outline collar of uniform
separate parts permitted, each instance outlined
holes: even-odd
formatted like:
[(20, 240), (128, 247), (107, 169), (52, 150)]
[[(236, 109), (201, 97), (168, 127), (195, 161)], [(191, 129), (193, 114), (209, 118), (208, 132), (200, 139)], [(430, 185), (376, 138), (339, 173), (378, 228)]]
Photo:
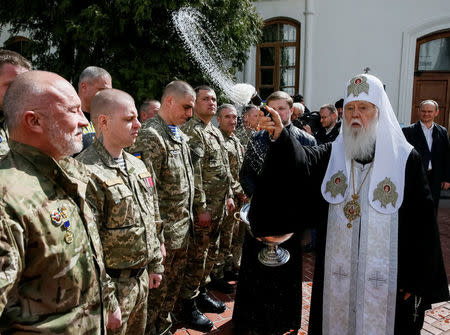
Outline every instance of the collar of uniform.
[(59, 165), (57, 161), (43, 152), (38, 148), (12, 140), (9, 140), (10, 151), (21, 156), (36, 168), (40, 173), (60, 186), (66, 191), (71, 194), (77, 189), (73, 187), (73, 182), (62, 166)]
[(219, 127), (219, 129), (221, 132), (224, 138), (234, 139), (234, 134), (232, 133), (229, 135), (221, 129)]
[(195, 114), (194, 114), (192, 118), (193, 119), (198, 123), (202, 125), (204, 127), (206, 127), (212, 123), (210, 122), (207, 124), (201, 120), (199, 116)]
[[(154, 122), (157, 122), (165, 132), (169, 135), (171, 139), (178, 143), (180, 143), (182, 142), (178, 140), (173, 132), (169, 127), (167, 123), (157, 114), (153, 117), (155, 119)], [(181, 132), (181, 129), (178, 129), (180, 133), (181, 136), (183, 136)]]
[[(119, 165), (114, 159), (101, 142), (96, 139), (95, 138), (93, 144), (92, 142), (93, 147), (96, 151), (98, 153), (99, 157), (102, 161), (107, 167), (117, 169), (123, 172)], [(123, 149), (122, 152), (125, 162), (127, 161), (125, 156), (125, 152)]]

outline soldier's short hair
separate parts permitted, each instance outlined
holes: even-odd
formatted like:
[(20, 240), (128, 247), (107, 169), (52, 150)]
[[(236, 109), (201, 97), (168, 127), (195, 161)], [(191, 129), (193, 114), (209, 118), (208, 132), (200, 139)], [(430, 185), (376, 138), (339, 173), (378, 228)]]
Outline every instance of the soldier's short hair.
[(117, 105), (117, 101), (121, 98), (128, 98), (135, 102), (131, 95), (121, 90), (116, 89), (112, 88), (108, 88), (100, 91), (96, 94), (92, 100), (91, 105), (91, 110), (90, 112), (91, 116), (91, 120), (94, 124), (94, 128), (97, 129), (98, 115), (111, 115), (115, 110), (115, 106)]
[(217, 108), (216, 115), (216, 117), (220, 118), (221, 116), (222, 111), (225, 109), (231, 109), (237, 112), (237, 111), (234, 105), (227, 103), (225, 103), (221, 105)]
[(141, 105), (139, 111), (140, 113), (145, 112), (146, 112), (149, 107), (152, 103), (161, 103), (158, 100), (154, 99), (146, 99)]
[(183, 97), (187, 95), (189, 95), (196, 99), (196, 93), (192, 87), (192, 86), (187, 83), (187, 82), (180, 80), (176, 80), (171, 82), (165, 87), (161, 100), (164, 101), (167, 96)]
[(31, 70), (32, 66), (31, 67), (31, 62), (24, 57), (18, 53), (14, 51), (4, 49), (0, 49), (0, 74), (1, 72), (4, 64), (11, 64), (13, 65), (22, 67), (28, 70)]
[(4, 96), (3, 103), (3, 109), (6, 119), (8, 129), (13, 130), (20, 124), (23, 113), (25, 109), (25, 104), (28, 103), (26, 97), (33, 97), (43, 93), (43, 89), (34, 82), (30, 81), (21, 80), (19, 75), (9, 86)]
[(194, 89), (197, 97), (198, 95), (201, 90), (212, 91), (214, 92), (214, 89), (209, 86), (205, 85), (202, 85), (198, 86)]
[(81, 84), (84, 82), (89, 82), (95, 80), (99, 78), (108, 77), (111, 81), (111, 76), (105, 69), (95, 66), (87, 66), (81, 73), (79, 77), (78, 88), (80, 88)]
[(283, 99), (284, 100), (288, 103), (290, 109), (291, 107), (292, 109), (293, 101), (293, 100), (291, 96), (287, 93), (283, 91), (276, 91), (272, 93), (271, 93), (266, 100), (267, 103), (271, 102), (270, 101)]

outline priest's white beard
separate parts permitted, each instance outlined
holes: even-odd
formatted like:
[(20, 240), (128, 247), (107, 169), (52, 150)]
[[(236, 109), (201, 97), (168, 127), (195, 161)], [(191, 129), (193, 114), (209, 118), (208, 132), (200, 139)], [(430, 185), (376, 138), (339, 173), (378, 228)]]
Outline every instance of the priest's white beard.
[(351, 128), (347, 123), (344, 116), (343, 129), (343, 138), (345, 151), (347, 158), (352, 159), (363, 161), (369, 160), (373, 157), (375, 149), (376, 139), (376, 135), (378, 123), (378, 112), (364, 129), (362, 126), (362, 123), (359, 119), (352, 120), (353, 123), (358, 122), (361, 126), (360, 128)]

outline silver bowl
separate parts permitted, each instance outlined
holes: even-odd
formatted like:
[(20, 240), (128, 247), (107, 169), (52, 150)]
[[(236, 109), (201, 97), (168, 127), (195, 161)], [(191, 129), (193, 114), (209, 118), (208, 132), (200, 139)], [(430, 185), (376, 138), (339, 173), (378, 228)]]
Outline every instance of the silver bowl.
[[(256, 237), (256, 239), (264, 243), (267, 246), (261, 250), (258, 254), (258, 260), (264, 265), (271, 267), (276, 267), (285, 264), (289, 261), (290, 257), (289, 252), (285, 249), (279, 246), (279, 245), (287, 240), (292, 237), (293, 233), (290, 233), (282, 235), (261, 237)], [(236, 220), (241, 221), (245, 223), (250, 234), (254, 237), (248, 218), (248, 213), (250, 208), (250, 204), (245, 204), (239, 212), (235, 212), (234, 216)]]

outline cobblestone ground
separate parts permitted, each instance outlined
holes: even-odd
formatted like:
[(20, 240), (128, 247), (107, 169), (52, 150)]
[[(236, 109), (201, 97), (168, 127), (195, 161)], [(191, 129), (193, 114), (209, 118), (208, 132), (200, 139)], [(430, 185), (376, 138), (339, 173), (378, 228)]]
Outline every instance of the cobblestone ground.
[[(426, 312), (424, 326), (421, 335), (450, 335), (450, 302), (444, 302), (439, 304), (433, 305), (433, 309)], [(209, 334), (226, 335), (234, 335), (231, 320), (234, 303), (234, 294), (227, 295), (213, 291), (209, 293), (216, 298), (226, 303), (227, 309), (223, 314), (206, 314), (214, 323), (214, 328)], [(301, 335), (306, 335), (308, 326), (309, 312), (313, 273), (314, 267), (314, 253), (309, 253), (304, 255), (303, 262), (303, 299), (302, 326), (298, 334)], [(441, 238), (441, 242), (447, 274), (450, 283), (450, 200), (441, 201), (441, 207), (438, 214), (438, 219)], [(172, 333), (176, 335), (199, 335), (204, 333), (187, 328), (183, 323), (176, 321), (172, 329)], [(276, 335), (282, 334), (272, 334)]]

